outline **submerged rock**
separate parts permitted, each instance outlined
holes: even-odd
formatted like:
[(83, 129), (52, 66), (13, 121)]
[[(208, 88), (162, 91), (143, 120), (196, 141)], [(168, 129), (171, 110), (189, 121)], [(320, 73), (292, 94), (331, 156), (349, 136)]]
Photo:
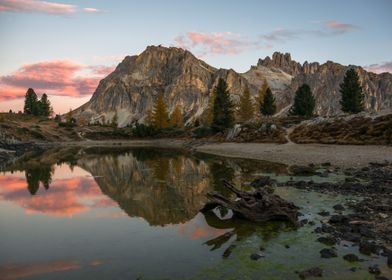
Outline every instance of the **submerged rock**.
[(343, 256), (343, 259), (347, 260), (345, 261), (354, 262), (358, 262), (359, 260), (358, 256), (355, 255), (355, 254), (349, 253), (351, 254), (347, 254)]
[(331, 236), (323, 236), (321, 237), (320, 237), (316, 240), (319, 242), (329, 246), (335, 245), (337, 241), (335, 237)]
[(332, 258), (337, 257), (337, 254), (335, 249), (329, 248), (325, 248), (320, 251), (320, 254), (322, 258)]
[(323, 271), (321, 268), (317, 267), (311, 267), (313, 268), (299, 272), (298, 274), (301, 279), (304, 279), (310, 277), (322, 277)]

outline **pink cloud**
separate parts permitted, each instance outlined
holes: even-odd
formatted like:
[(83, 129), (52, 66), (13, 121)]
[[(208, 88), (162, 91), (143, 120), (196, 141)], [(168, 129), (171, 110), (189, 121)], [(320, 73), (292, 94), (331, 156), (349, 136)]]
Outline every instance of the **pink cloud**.
[(382, 73), (387, 72), (392, 73), (392, 61), (388, 61), (390, 62), (385, 62), (377, 64), (372, 64), (364, 67), (366, 70), (375, 73)]
[(95, 8), (84, 8), (82, 9), (84, 12), (91, 13), (97, 13), (101, 11)]
[(328, 20), (323, 22), (323, 25), (329, 28), (334, 29), (347, 31), (348, 30), (357, 29), (358, 27), (352, 24), (340, 22), (335, 20)]
[(211, 33), (199, 32), (188, 32), (184, 35), (180, 35), (175, 38), (176, 44), (181, 47), (187, 49), (191, 49), (196, 52), (199, 56), (203, 56), (207, 54), (237, 54), (249, 49), (263, 47), (262, 42), (254, 41), (250, 41), (238, 34), (235, 34), (231, 32), (215, 32)]
[(54, 2), (41, 1), (35, 0), (0, 0), (0, 11), (28, 12), (40, 12), (52, 14), (70, 14), (76, 12), (76, 6), (72, 5)]
[[(37, 12), (51, 14), (63, 15), (72, 14), (78, 11), (78, 7), (74, 5), (55, 2), (36, 0), (0, 0), (0, 11), (17, 12)], [(100, 10), (96, 8), (89, 7), (87, 8), (82, 8), (81, 11), (89, 13), (96, 13), (100, 11)]]
[[(94, 66), (88, 66), (69, 60), (54, 60), (22, 65), (18, 70), (8, 75), (0, 76), (0, 100), (12, 99), (13, 98), (23, 97), (27, 89), (31, 87), (40, 93), (45, 92), (49, 94), (69, 96), (85, 96), (93, 93), (100, 80), (112, 71), (114, 67), (98, 65)], [(81, 71), (88, 72), (81, 75)]]

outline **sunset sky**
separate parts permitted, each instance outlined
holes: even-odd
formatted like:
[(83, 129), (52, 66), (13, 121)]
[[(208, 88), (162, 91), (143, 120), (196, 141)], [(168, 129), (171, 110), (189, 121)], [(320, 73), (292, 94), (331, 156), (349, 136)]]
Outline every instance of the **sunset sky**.
[(270, 55), (275, 51), (291, 52), (292, 58), (302, 63), (306, 60), (323, 62), (330, 60), (344, 64), (353, 64), (363, 66), (374, 72), (392, 72), (392, 1), (315, 1), (232, 1), (228, 0), (202, 1), (167, 0), (163, 1), (84, 0), (52, 1), (26, 0), (0, 0), (0, 111), (22, 110), (24, 95), (28, 87), (33, 87), (39, 95), (46, 92), (52, 102), (56, 113), (63, 113), (88, 101), (101, 78), (105, 77), (126, 56), (140, 53), (149, 45), (179, 46), (188, 49), (211, 65), (217, 67), (232, 68), (243, 73), (260, 58)]

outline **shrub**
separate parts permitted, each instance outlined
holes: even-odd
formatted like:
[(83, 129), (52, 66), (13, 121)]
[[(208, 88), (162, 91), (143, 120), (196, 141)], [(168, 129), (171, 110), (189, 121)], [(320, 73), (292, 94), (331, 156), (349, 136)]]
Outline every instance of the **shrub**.
[(151, 125), (148, 125), (136, 123), (134, 127), (132, 129), (132, 134), (133, 136), (142, 138), (147, 137), (151, 137), (155, 136), (159, 133), (159, 129)]
[(198, 126), (193, 132), (194, 137), (199, 138), (201, 138), (211, 136), (215, 133), (214, 132), (211, 128), (204, 126)]

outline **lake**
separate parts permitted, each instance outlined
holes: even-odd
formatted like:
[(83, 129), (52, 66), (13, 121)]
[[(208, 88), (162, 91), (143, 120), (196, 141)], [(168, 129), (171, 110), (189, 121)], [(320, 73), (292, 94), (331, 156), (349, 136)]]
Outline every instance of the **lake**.
[[(232, 212), (221, 208), (203, 214), (199, 211), (206, 202), (206, 193), (213, 191), (231, 195), (222, 185), (221, 180), (227, 179), (244, 188), (250, 188), (249, 182), (261, 175), (268, 175), (280, 181), (288, 180), (287, 166), (275, 163), (203, 155), (174, 150), (143, 148), (132, 149), (88, 148), (52, 149), (43, 153), (29, 155), (26, 159), (7, 166), (0, 176), (0, 279), (297, 279), (295, 272), (317, 266), (324, 268), (324, 276), (328, 279), (373, 279), (366, 269), (370, 264), (379, 263), (381, 268), (385, 262), (361, 255), (356, 247), (342, 243), (336, 246), (339, 256), (352, 252), (364, 258), (364, 262), (351, 264), (341, 258), (321, 259), (319, 251), (327, 246), (315, 241), (319, 237), (312, 231), (326, 218), (316, 214), (323, 210), (334, 212), (332, 205), (345, 202), (352, 197), (331, 195), (285, 187), (276, 187), (276, 193), (300, 206), (303, 217), (314, 221), (316, 225), (309, 225), (296, 229), (283, 222), (274, 222), (255, 224), (232, 218)], [(264, 257), (256, 261), (250, 258), (250, 254), (260, 252), (261, 246)], [(327, 180), (340, 180), (342, 175), (336, 174)], [(315, 180), (325, 180), (325, 178), (309, 178)], [(349, 270), (356, 266), (355, 273)]]

